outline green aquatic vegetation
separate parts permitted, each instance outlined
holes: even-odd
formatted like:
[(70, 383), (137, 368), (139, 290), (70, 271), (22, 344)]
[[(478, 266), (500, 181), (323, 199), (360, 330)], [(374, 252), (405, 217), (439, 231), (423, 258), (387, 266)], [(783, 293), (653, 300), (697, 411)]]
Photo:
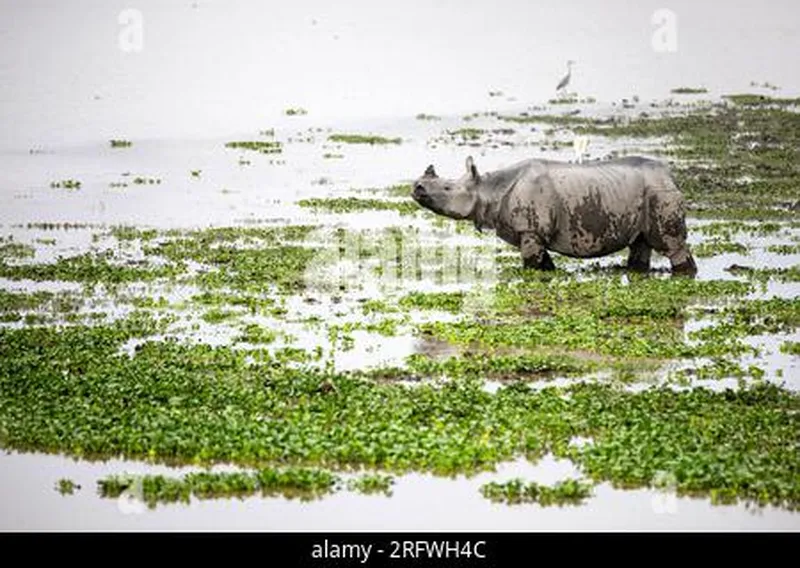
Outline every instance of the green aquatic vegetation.
[(154, 239), (159, 235), (159, 231), (155, 229), (144, 229), (136, 227), (120, 225), (111, 228), (110, 235), (119, 241), (133, 241), (137, 240), (146, 241), (150, 241)]
[(586, 351), (602, 355), (622, 357), (663, 358), (687, 356), (695, 352), (691, 347), (683, 343), (681, 330), (670, 324), (645, 320), (633, 322), (613, 320), (589, 315), (565, 315), (561, 316), (538, 318), (525, 322), (483, 325), (475, 322), (434, 322), (419, 324), (418, 329), (423, 336), (428, 335), (459, 345), (472, 345), (486, 349), (501, 347), (531, 349), (556, 347), (568, 351)]
[(266, 468), (251, 472), (204, 472), (190, 473), (180, 478), (173, 478), (161, 475), (136, 476), (128, 474), (110, 476), (98, 481), (98, 493), (105, 498), (117, 498), (126, 493), (137, 496), (151, 508), (155, 508), (159, 504), (182, 502), (189, 503), (192, 497), (199, 499), (228, 498), (242, 498), (259, 494), (266, 496), (279, 495), (289, 498), (298, 497), (302, 500), (310, 500), (333, 492), (339, 480), (337, 476), (327, 471), (303, 468), (288, 468), (282, 469)]
[(289, 245), (284, 243), (304, 240), (315, 227), (309, 226), (280, 226), (275, 227), (251, 227), (247, 228), (227, 227), (190, 232), (144, 249), (147, 256), (159, 256), (175, 262), (194, 261), (205, 265), (206, 269), (196, 276), (195, 281), (202, 286), (213, 290), (226, 289), (259, 295), (275, 287), (284, 292), (303, 288), (306, 269), (319, 250), (311, 247)]
[[(489, 394), (481, 381), (467, 377), (439, 384), (406, 385), (291, 365), (266, 352), (152, 339), (138, 344), (131, 355), (121, 349), (130, 339), (160, 333), (164, 324), (150, 316), (141, 315), (107, 325), (0, 330), (0, 445), (5, 448), (59, 452), (74, 456), (116, 457), (196, 464), (223, 462), (262, 467), (275, 462), (305, 466), (378, 468), (388, 472), (415, 470), (447, 474), (485, 470), (524, 454), (533, 460), (547, 452), (569, 459), (596, 482), (607, 481), (630, 487), (647, 487), (659, 470), (674, 474), (679, 490), (707, 496), (713, 491), (733, 493), (739, 498), (789, 507), (800, 505), (799, 456), (795, 448), (800, 429), (798, 395), (772, 384), (715, 392), (698, 388), (681, 392), (663, 387), (631, 392), (605, 384), (589, 383), (533, 389), (518, 381)], [(595, 443), (579, 448), (569, 446), (573, 436), (591, 437)], [(169, 483), (164, 490), (175, 499), (187, 494)]]
[(486, 132), (484, 129), (476, 128), (470, 128), (464, 127), (452, 131), (448, 130), (447, 133), (451, 138), (458, 138), (465, 141), (472, 141), (480, 139)]
[(781, 353), (786, 353), (792, 355), (800, 355), (800, 342), (794, 341), (786, 341), (781, 344), (780, 349)]
[(692, 251), (695, 256), (701, 258), (716, 256), (716, 255), (733, 253), (747, 255), (749, 250), (748, 247), (741, 243), (718, 239), (713, 239), (698, 244), (692, 247)]
[(51, 182), (50, 187), (52, 188), (75, 189), (79, 189), (82, 185), (80, 181), (71, 179), (67, 179), (61, 181)]
[[(594, 443), (569, 452), (575, 455), (584, 472), (595, 480), (610, 479), (618, 487), (636, 487), (652, 483), (658, 472), (666, 472), (675, 480), (678, 494), (713, 496), (723, 494), (729, 497), (728, 502), (739, 500), (763, 505), (771, 504), (797, 510), (800, 483), (785, 476), (797, 464), (796, 442), (789, 442), (798, 432), (798, 397), (771, 385), (759, 385), (748, 388), (714, 393), (700, 387), (676, 395), (666, 388), (652, 389), (628, 400), (627, 412), (609, 414), (604, 421), (605, 435), (593, 437)], [(635, 455), (628, 450), (637, 446), (641, 453)], [(585, 399), (578, 404), (597, 404)]]
[(430, 322), (421, 324), (416, 328), (422, 336), (428, 335), (460, 345), (472, 345), (484, 348), (513, 347), (526, 349), (553, 348), (570, 351), (583, 351), (605, 356), (648, 358), (671, 358), (739, 352), (743, 349), (738, 335), (721, 341), (719, 337), (696, 346), (684, 342), (682, 321), (689, 316), (689, 309), (693, 302), (711, 301), (744, 295), (753, 288), (749, 283), (730, 281), (701, 281), (689, 279), (657, 278), (631, 276), (628, 283), (619, 276), (581, 280), (566, 276), (522, 273), (522, 280), (504, 282), (495, 287), (492, 305), (486, 305), (495, 311), (489, 321), (466, 319), (454, 322)]
[(744, 93), (742, 94), (735, 94), (723, 95), (723, 98), (728, 100), (737, 105), (757, 107), (784, 106), (796, 106), (800, 105), (800, 98), (788, 98), (772, 97), (767, 95)]
[(548, 104), (555, 105), (577, 104), (579, 102), (579, 98), (576, 95), (571, 97), (555, 98), (548, 100)]
[(154, 178), (141, 176), (137, 176), (132, 179), (132, 183), (136, 185), (157, 185), (161, 183), (161, 180), (158, 178)]
[(580, 505), (592, 495), (593, 484), (573, 479), (569, 479), (555, 483), (553, 486), (542, 485), (535, 482), (526, 482), (522, 479), (516, 478), (505, 482), (492, 482), (482, 485), (480, 490), (483, 496), (492, 501), (510, 504), (536, 503), (544, 507), (556, 505), (560, 506), (567, 505)]
[(708, 92), (707, 88), (701, 87), (677, 87), (679, 88), (674, 88), (670, 90), (671, 93), (676, 94), (703, 94)]
[(399, 305), (404, 308), (412, 308), (426, 310), (438, 310), (456, 313), (462, 311), (465, 295), (463, 292), (412, 292), (400, 298)]
[(412, 215), (422, 211), (418, 205), (409, 199), (401, 201), (394, 201), (379, 199), (369, 199), (353, 197), (347, 197), (343, 198), (312, 198), (302, 199), (298, 201), (298, 205), (301, 207), (334, 213), (345, 213), (365, 211), (395, 211), (403, 215)]
[(582, 104), (592, 104), (596, 102), (596, 98), (592, 97), (579, 98), (576, 94), (572, 96), (567, 96), (559, 98), (549, 99), (547, 104), (554, 105), (559, 105)]
[(35, 248), (26, 244), (13, 242), (3, 243), (0, 242), (0, 262), (6, 259), (23, 259), (35, 257)]
[(201, 294), (196, 295), (191, 298), (192, 303), (203, 306), (214, 306), (220, 308), (228, 306), (246, 307), (250, 314), (265, 313), (271, 313), (276, 308), (275, 299), (268, 297), (252, 295), (223, 293), (214, 291), (206, 291)]
[(135, 476), (123, 474), (102, 479), (98, 481), (98, 494), (104, 498), (118, 498), (126, 494), (144, 501), (150, 509), (154, 509), (158, 503), (190, 503), (191, 487), (180, 480), (160, 475)]
[(770, 333), (786, 333), (794, 331), (800, 324), (800, 299), (794, 298), (773, 297), (767, 300), (749, 300), (728, 307), (721, 312), (720, 317), (734, 328), (745, 329), (747, 335)]
[(231, 310), (213, 309), (204, 313), (201, 317), (205, 322), (212, 324), (221, 323), (235, 318), (241, 315), (237, 312)]
[(787, 282), (800, 282), (800, 265), (796, 265), (789, 267), (756, 268), (734, 264), (725, 269), (733, 274), (743, 276), (750, 280), (758, 282), (765, 282), (772, 280)]
[(236, 141), (228, 142), (224, 145), (228, 148), (250, 150), (265, 154), (275, 154), (282, 153), (282, 144), (278, 141), (268, 141), (261, 140), (257, 141)]
[(800, 255), (800, 244), (782, 244), (778, 245), (772, 245), (768, 246), (766, 250), (770, 252), (782, 255)]
[(764, 236), (776, 234), (782, 230), (784, 225), (774, 222), (752, 223), (748, 223), (741, 221), (717, 221), (694, 227), (691, 231), (700, 233), (707, 236), (719, 237), (727, 240), (731, 240), (734, 234), (743, 232), (759, 236)]
[(310, 262), (316, 257), (318, 250), (309, 247), (295, 246), (285, 246), (263, 249), (242, 249), (232, 246), (224, 246), (200, 252), (195, 260), (218, 268), (200, 275), (195, 279), (201, 286), (213, 289), (230, 288), (238, 291), (260, 293), (271, 291), (274, 286), (282, 292), (299, 291), (305, 287), (305, 275)]
[(626, 277), (619, 275), (601, 276), (590, 279), (579, 279), (566, 275), (550, 275), (519, 270), (515, 273), (522, 278), (516, 281), (501, 282), (495, 289), (495, 308), (502, 314), (525, 316), (589, 313), (600, 318), (644, 318), (653, 320), (672, 319), (685, 315), (688, 307), (695, 302), (716, 300), (742, 296), (753, 290), (753, 286), (747, 283), (731, 281), (707, 281), (687, 279), (661, 278), (631, 274)]
[(427, 121), (437, 121), (442, 119), (438, 116), (430, 114), (422, 113), (418, 113), (415, 118), (418, 120)]
[(411, 195), (412, 191), (412, 187), (410, 183), (403, 183), (401, 184), (396, 184), (388, 187), (384, 189), (387, 195), (398, 197), (407, 197)]
[(744, 367), (737, 362), (723, 357), (713, 358), (712, 362), (701, 366), (682, 369), (672, 372), (668, 378), (669, 382), (674, 382), (678, 384), (689, 384), (692, 379), (699, 380), (718, 380), (736, 378), (734, 379), (743, 380), (749, 378), (756, 380), (761, 380), (765, 374), (764, 370), (755, 365), (751, 365)]
[(400, 310), (397, 307), (393, 306), (382, 300), (374, 299), (370, 299), (362, 302), (361, 306), (362, 312), (365, 315), (377, 313), (395, 313)]
[(354, 340), (350, 334), (357, 329), (390, 337), (398, 334), (398, 328), (407, 321), (390, 318), (385, 318), (377, 321), (368, 321), (348, 322), (343, 324), (333, 325), (329, 325), (329, 337), (333, 343), (334, 339), (342, 338), (348, 345), (352, 346)]
[(56, 487), (56, 490), (62, 495), (72, 495), (75, 491), (80, 489), (82, 487), (75, 483), (72, 479), (63, 478), (58, 480)]
[(191, 176), (195, 178), (199, 178), (201, 175), (202, 170), (191, 170), (190, 173)]
[(72, 223), (68, 222), (64, 223), (38, 222), (30, 222), (23, 224), (21, 223), (12, 225), (17, 228), (24, 228), (30, 230), (41, 230), (45, 231), (58, 230), (64, 230), (64, 231), (102, 228), (104, 226), (87, 223)]
[(157, 297), (149, 296), (134, 296), (127, 299), (128, 302), (137, 309), (164, 309), (169, 307), (169, 302), (165, 297), (161, 296)]
[(130, 147), (132, 146), (132, 142), (128, 140), (120, 139), (113, 139), (109, 141), (112, 148), (121, 148)]
[(239, 343), (260, 344), (268, 344), (274, 342), (277, 338), (277, 333), (273, 331), (256, 324), (246, 324), (241, 334), (234, 340)]
[(348, 480), (347, 487), (350, 491), (361, 493), (366, 495), (381, 494), (388, 496), (392, 496), (392, 487), (395, 482), (394, 478), (390, 475), (372, 474), (365, 474), (352, 479)]
[(323, 158), (326, 159), (343, 159), (345, 155), (338, 153), (332, 153), (328, 152), (323, 154)]
[(393, 144), (398, 144), (402, 143), (402, 138), (398, 137), (392, 138), (376, 135), (350, 134), (337, 133), (329, 135), (328, 140), (332, 142), (355, 144), (384, 145)]
[(500, 115), (499, 119), (504, 121), (524, 124), (537, 123), (557, 125), (565, 127), (592, 124), (603, 124), (607, 121), (601, 120), (597, 120), (587, 117), (570, 114), (559, 115), (541, 114), (530, 114), (525, 112), (518, 115)]
[[(44, 305), (52, 302), (56, 311), (72, 311), (78, 307), (74, 304), (75, 300), (72, 296), (65, 293), (58, 295), (45, 291), (39, 291), (31, 293), (23, 292), (12, 292), (0, 289), (0, 313), (4, 314), (11, 312), (33, 310), (42, 308)], [(72, 300), (73, 304), (68, 304), (68, 300)]]
[(258, 227), (215, 227), (199, 230), (166, 232), (163, 236), (169, 237), (169, 241), (161, 244), (162, 248), (144, 249), (147, 254), (161, 254), (172, 255), (186, 250), (191, 251), (197, 248), (204, 248), (221, 244), (239, 244), (271, 247), (284, 244), (305, 241), (311, 232), (318, 228), (316, 225), (277, 225)]
[(115, 262), (115, 251), (109, 250), (99, 253), (88, 253), (71, 257), (59, 257), (55, 262), (49, 263), (17, 265), (8, 265), (0, 260), (0, 276), (14, 280), (55, 281), (68, 281), (94, 283), (100, 282), (114, 284), (137, 281), (150, 281), (161, 278), (170, 278), (185, 272), (185, 265), (182, 261), (161, 265), (152, 266), (147, 264), (121, 261)]
[[(583, 375), (596, 371), (600, 366), (598, 361), (561, 354), (536, 353), (514, 354), (476, 353), (468, 352), (456, 357), (451, 357), (441, 361), (422, 354), (412, 354), (406, 360), (408, 370), (415, 375), (428, 378), (442, 376), (458, 379), (465, 377), (500, 380), (513, 380), (530, 378), (549, 377), (561, 375)], [(401, 376), (409, 373), (401, 370), (397, 373)]]
[(289, 108), (284, 111), (284, 114), (288, 116), (300, 116), (305, 115), (307, 114), (307, 110), (303, 108), (297, 107), (292, 107), (294, 108)]

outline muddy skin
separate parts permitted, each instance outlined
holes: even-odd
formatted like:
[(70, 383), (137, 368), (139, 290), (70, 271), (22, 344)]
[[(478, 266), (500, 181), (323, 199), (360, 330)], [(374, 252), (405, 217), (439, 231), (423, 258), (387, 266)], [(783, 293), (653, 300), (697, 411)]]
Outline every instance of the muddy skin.
[(480, 174), (471, 156), (466, 161), (466, 173), (459, 179), (440, 178), (432, 165), (414, 182), (412, 196), (420, 205), (440, 215), (459, 220), (472, 220), (478, 230), (491, 229), (503, 240), (520, 249), (523, 267), (544, 270), (555, 269), (549, 251), (576, 258), (598, 258), (629, 248), (628, 269), (639, 271), (649, 271), (652, 250), (668, 257), (674, 274), (696, 274), (697, 269), (686, 241), (685, 202), (667, 167), (659, 161), (638, 157), (630, 157), (598, 163), (574, 164), (545, 160), (527, 160), (497, 171)]

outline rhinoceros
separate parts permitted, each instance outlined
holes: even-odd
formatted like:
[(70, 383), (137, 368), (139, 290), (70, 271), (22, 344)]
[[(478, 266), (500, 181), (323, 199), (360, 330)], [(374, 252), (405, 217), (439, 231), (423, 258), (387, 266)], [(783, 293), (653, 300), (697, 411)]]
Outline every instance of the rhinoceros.
[(627, 266), (632, 270), (649, 271), (652, 249), (669, 258), (673, 273), (694, 275), (698, 271), (687, 241), (684, 198), (666, 165), (656, 160), (642, 157), (631, 157), (578, 164), (538, 159), (529, 159), (499, 170), (480, 174), (471, 156), (466, 159), (466, 173), (458, 179), (439, 178), (431, 164), (413, 184), (412, 198), (423, 207), (448, 218), (472, 220), (478, 230), (491, 229), (506, 242), (520, 249), (523, 267), (547, 270), (555, 269), (549, 250), (574, 258), (596, 258), (629, 248)]

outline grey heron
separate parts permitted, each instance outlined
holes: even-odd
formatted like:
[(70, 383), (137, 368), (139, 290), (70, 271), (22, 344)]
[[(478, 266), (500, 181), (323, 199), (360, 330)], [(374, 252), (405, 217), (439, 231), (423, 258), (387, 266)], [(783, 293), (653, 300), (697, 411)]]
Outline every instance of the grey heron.
[(568, 60), (567, 63), (568, 71), (567, 73), (558, 84), (555, 91), (561, 91), (566, 88), (570, 81), (571, 77), (571, 67), (576, 62), (572, 60)]

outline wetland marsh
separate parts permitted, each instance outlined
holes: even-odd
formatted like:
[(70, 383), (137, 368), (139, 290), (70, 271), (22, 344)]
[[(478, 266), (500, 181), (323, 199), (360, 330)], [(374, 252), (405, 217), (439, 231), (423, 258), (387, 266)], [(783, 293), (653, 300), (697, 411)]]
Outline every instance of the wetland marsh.
[[(314, 47), (314, 57), (272, 45), (299, 6), (272, 7), (266, 19), (196, 1), (190, 15), (143, 0), (149, 42), (140, 56), (103, 53), (89, 33), (65, 41), (64, 53), (95, 46), (87, 73), (53, 87), (62, 70), (45, 76), (54, 93), (25, 92), (26, 70), (0, 60), (3, 124), (0, 169), (0, 528), (13, 529), (502, 530), (799, 529), (800, 492), (800, 99), (769, 83), (719, 90), (718, 85), (739, 85), (754, 63), (736, 45), (728, 46), (743, 62), (702, 83), (664, 63), (656, 75), (642, 69), (623, 48), (615, 64), (577, 64), (574, 87), (562, 96), (507, 79), (521, 74), (475, 56), (475, 72), (442, 88), (433, 83), (443, 56), (423, 30), (439, 21), (400, 13), (385, 21), (371, 7), (346, 4), (293, 37)], [(468, 222), (439, 218), (411, 200), (411, 183), (432, 163), (443, 176), (459, 175), (468, 154), (486, 172), (532, 157), (573, 161), (576, 136), (589, 141), (583, 161), (641, 154), (668, 162), (688, 202), (689, 242), (699, 266), (696, 278), (670, 276), (668, 260), (656, 254), (648, 274), (625, 271), (626, 251), (591, 261), (554, 255), (555, 272), (524, 271), (518, 251)], [(185, 24), (203, 39), (190, 54), (165, 44), (154, 15)], [(376, 71), (415, 54), (429, 64), (373, 93)], [(370, 50), (354, 39), (412, 23), (420, 28), (409, 43), (385, 32)], [(606, 87), (628, 69), (641, 80), (643, 92), (623, 97)], [(183, 53), (186, 69), (150, 74), (165, 53)], [(150, 128), (172, 113), (199, 121), (188, 130)], [(721, 54), (685, 43), (679, 56), (696, 63)], [(490, 34), (483, 15), (462, 12), (463, 23)], [(0, 42), (39, 48), (2, 28)], [(789, 80), (780, 58), (770, 57), (770, 73)], [(20, 29), (44, 16), (19, 9)], [(451, 38), (461, 60), (471, 53), (465, 39)], [(355, 29), (329, 23), (351, 11)], [(84, 16), (100, 29), (100, 15), (106, 7)], [(527, 36), (505, 32), (503, 46)], [(232, 102), (255, 112), (226, 113)], [(625, 8), (619, 18), (650, 17)], [(240, 36), (260, 48), (241, 51)], [(216, 34), (226, 21), (237, 34)], [(268, 90), (252, 76), (270, 77)]]
[[(308, 183), (288, 199), (275, 198), (260, 184), (285, 166), (269, 161), (274, 147), (292, 164), (320, 164), (332, 137), (303, 139), (302, 134), (270, 130), (270, 142), (221, 142), (204, 148), (201, 180), (186, 175), (188, 163), (161, 172), (146, 142), (117, 149), (163, 182), (110, 189), (107, 175), (81, 168), (81, 184), (67, 195), (43, 180), (25, 192), (33, 200), (59, 203), (60, 220), (4, 216), (0, 249), (0, 438), (9, 464), (45, 453), (63, 456), (53, 469), (53, 480), (27, 491), (52, 493), (66, 507), (76, 493), (108, 504), (104, 517), (134, 491), (158, 527), (161, 511), (215, 500), (240, 502), (244, 516), (253, 502), (299, 497), (308, 507), (331, 498), (402, 500), (404, 483), (414, 486), (418, 496), (447, 479), (470, 499), (489, 501), (498, 520), (504, 508), (538, 507), (542, 515), (567, 503), (577, 516), (600, 493), (607, 508), (627, 492), (696, 503), (740, 517), (753, 507), (782, 526), (792, 526), (800, 499), (797, 349), (800, 310), (797, 295), (799, 99), (737, 96), (648, 110), (647, 116), (593, 116), (586, 105), (580, 121), (554, 114), (482, 115), (476, 149), (487, 164), (542, 150), (555, 135), (590, 134), (605, 156), (643, 151), (670, 161), (690, 203), (690, 241), (698, 257), (698, 278), (671, 277), (660, 257), (649, 274), (627, 273), (622, 254), (588, 262), (556, 256), (556, 273), (521, 270), (518, 252), (463, 222), (443, 220), (415, 205), (408, 196), (421, 147), (430, 152), (456, 154), (463, 148), (447, 121), (408, 121), (415, 129), (401, 146), (368, 150), (408, 164), (408, 176), (377, 187), (350, 187), (346, 182)], [(162, 219), (149, 206), (163, 201), (211, 202), (222, 217), (205, 224)], [(542, 485), (533, 478), (499, 474), (512, 463), (523, 472), (549, 460), (570, 463), (573, 476)], [(132, 207), (115, 223), (93, 214), (99, 202)], [(87, 480), (97, 462), (139, 464), (140, 477), (121, 467)], [(342, 162), (379, 159), (341, 143)], [(85, 465), (79, 484), (63, 476), (72, 458)], [(71, 156), (27, 156), (66, 169)], [(85, 148), (80, 160), (103, 159), (101, 149)], [(243, 167), (240, 152), (268, 153)], [(535, 125), (523, 132), (500, 126), (508, 123)], [(571, 160), (568, 147), (550, 152)], [(219, 193), (220, 184), (240, 189)]]

